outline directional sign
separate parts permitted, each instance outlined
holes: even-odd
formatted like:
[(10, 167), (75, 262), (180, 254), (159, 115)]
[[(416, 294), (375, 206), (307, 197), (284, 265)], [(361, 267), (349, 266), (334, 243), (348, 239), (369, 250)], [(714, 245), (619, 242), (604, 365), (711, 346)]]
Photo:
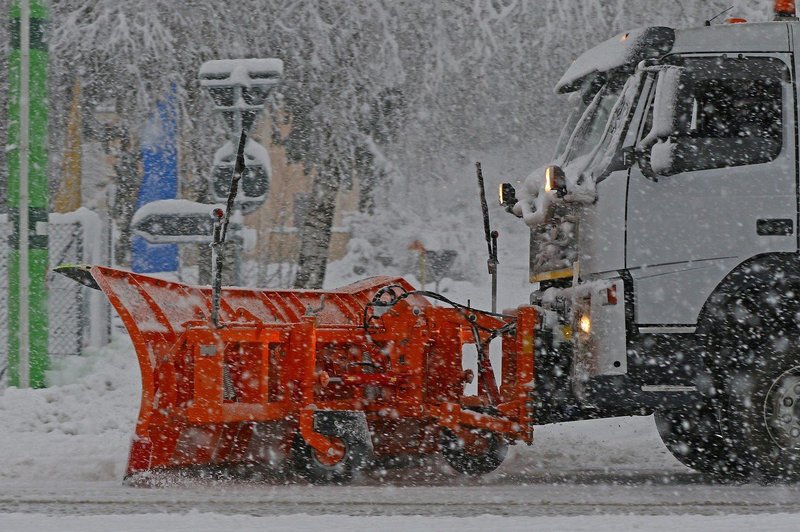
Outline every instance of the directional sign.
[[(213, 209), (223, 205), (210, 205), (184, 200), (162, 200), (149, 203), (136, 211), (132, 221), (133, 231), (152, 244), (175, 243), (211, 243), (213, 238)], [(236, 235), (236, 227), (241, 225), (239, 221), (232, 222), (230, 230)]]

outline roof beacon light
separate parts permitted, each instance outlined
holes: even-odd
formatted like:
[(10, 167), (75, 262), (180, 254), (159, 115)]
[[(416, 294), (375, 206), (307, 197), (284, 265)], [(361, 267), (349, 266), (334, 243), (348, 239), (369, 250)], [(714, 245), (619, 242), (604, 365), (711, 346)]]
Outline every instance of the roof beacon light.
[(797, 20), (796, 11), (796, 4), (795, 0), (775, 0), (774, 9), (776, 21)]

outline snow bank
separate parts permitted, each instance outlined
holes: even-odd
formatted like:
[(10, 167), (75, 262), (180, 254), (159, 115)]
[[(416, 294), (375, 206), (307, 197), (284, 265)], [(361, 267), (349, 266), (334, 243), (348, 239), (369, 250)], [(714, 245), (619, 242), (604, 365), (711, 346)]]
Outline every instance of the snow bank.
[(675, 459), (664, 446), (656, 432), (652, 416), (603, 419), (539, 426), (534, 429), (534, 444), (529, 447), (521, 445), (511, 447), (507, 458), (496, 474), (512, 476), (546, 472), (552, 473), (582, 471), (616, 472), (649, 470), (663, 471), (665, 475), (690, 471)]
[(129, 444), (137, 416), (141, 390), (139, 372), (133, 348), (127, 337), (120, 337), (104, 349), (89, 351), (82, 357), (70, 357), (54, 361), (54, 368), (47, 375), (52, 387), (42, 390), (6, 388), (0, 394), (0, 481), (12, 479), (28, 480), (121, 480), (126, 463)]

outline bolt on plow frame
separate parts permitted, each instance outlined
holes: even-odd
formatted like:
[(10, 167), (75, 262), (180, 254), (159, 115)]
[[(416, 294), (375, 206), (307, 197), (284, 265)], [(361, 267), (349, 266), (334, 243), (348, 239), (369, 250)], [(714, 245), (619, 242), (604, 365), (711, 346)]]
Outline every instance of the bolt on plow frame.
[[(256, 466), (278, 471), (290, 470), (313, 482), (347, 482), (356, 471), (397, 458), (441, 453), (453, 468), (470, 476), (490, 472), (501, 464), (510, 443), (532, 443), (535, 309), (527, 305), (507, 314), (494, 314), (461, 306), (435, 306), (428, 300), (437, 294), (416, 291), (403, 279), (377, 276), (332, 291), (222, 289), (217, 326), (211, 320), (212, 296), (210, 287), (190, 286), (108, 267), (60, 267), (59, 272), (104, 292), (120, 316), (134, 343), (142, 378), (142, 395), (139, 416), (129, 455), (126, 478), (130, 482), (144, 481), (154, 472), (200, 467)], [(489, 343), (496, 337), (502, 338), (502, 365), (498, 384), (489, 355)], [(478, 356), (477, 375), (462, 366), (464, 344), (476, 344)], [(477, 377), (477, 395), (464, 395), (465, 386)]]

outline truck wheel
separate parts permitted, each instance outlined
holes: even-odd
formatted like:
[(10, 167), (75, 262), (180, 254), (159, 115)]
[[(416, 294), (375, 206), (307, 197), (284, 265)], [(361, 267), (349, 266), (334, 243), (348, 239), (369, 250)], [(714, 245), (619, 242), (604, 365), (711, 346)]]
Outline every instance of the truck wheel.
[(323, 456), (303, 439), (299, 432), (295, 437), (291, 451), (291, 463), (294, 470), (299, 476), (315, 484), (342, 484), (351, 481), (355, 472), (367, 466), (371, 460), (373, 448), (364, 412), (342, 411), (321, 411), (314, 414), (314, 429), (321, 434), (334, 438), (340, 445), (330, 456)]
[(448, 429), (442, 429), (441, 444), (441, 450), (444, 457), (451, 467), (462, 474), (473, 476), (478, 476), (492, 472), (500, 466), (506, 457), (508, 449), (508, 444), (502, 436), (485, 430), (474, 429), (464, 432), (462, 437)]
[(656, 411), (654, 415), (656, 427), (663, 442), (672, 455), (683, 464), (699, 472), (715, 476), (723, 476), (729, 465), (727, 461), (727, 450), (719, 421), (712, 408), (707, 405), (700, 405), (699, 409), (693, 405), (667, 410)]
[(721, 426), (725, 439), (731, 466), (728, 471), (729, 477), (745, 480), (756, 477), (765, 480), (799, 477), (800, 472), (800, 410), (794, 405), (800, 397), (800, 336), (797, 329), (796, 319), (799, 309), (791, 294), (797, 294), (797, 287), (784, 284), (755, 287), (732, 298), (725, 308), (725, 319), (712, 339), (706, 364), (714, 375), (721, 406)]
[(728, 404), (726, 408), (727, 435), (734, 443), (743, 463), (742, 471), (750, 476), (758, 476), (765, 480), (797, 479), (800, 475), (800, 365), (796, 357), (791, 361), (780, 358), (762, 358), (754, 370), (737, 372), (728, 382)]

